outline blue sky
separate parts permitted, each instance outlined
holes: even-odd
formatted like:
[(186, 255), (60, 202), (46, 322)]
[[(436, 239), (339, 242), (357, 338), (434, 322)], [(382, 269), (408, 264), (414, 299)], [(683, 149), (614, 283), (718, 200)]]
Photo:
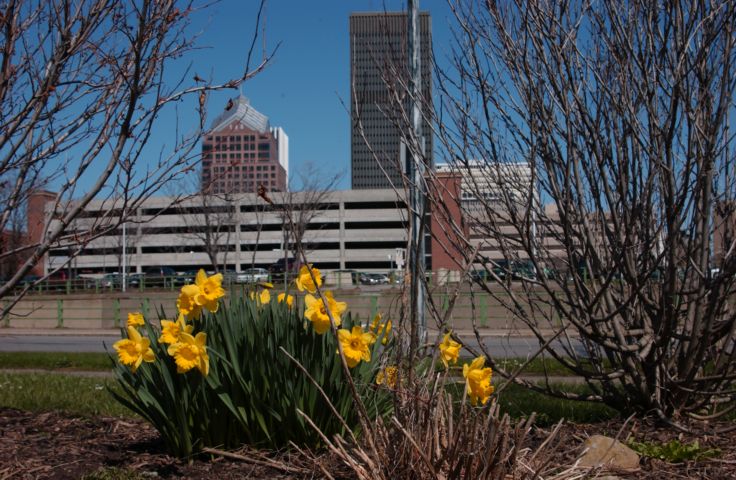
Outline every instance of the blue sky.
[[(263, 22), (265, 36), (259, 37), (256, 59), (265, 47), (270, 52), (280, 41), (280, 45), (271, 65), (266, 70), (243, 86), (243, 93), (255, 108), (269, 117), (272, 125), (284, 128), (290, 140), (290, 171), (295, 174), (309, 162), (327, 175), (338, 172), (343, 174), (338, 188), (349, 188), (350, 180), (349, 114), (343, 102), (349, 102), (349, 14), (358, 11), (404, 10), (407, 1), (387, 0), (321, 0), (317, 1), (269, 0), (266, 5)], [(236, 76), (244, 64), (254, 29), (258, 2), (254, 0), (223, 0), (194, 18), (192, 28), (203, 31), (198, 45), (208, 47), (188, 56), (197, 74), (217, 81)], [(448, 19), (451, 14), (445, 0), (419, 1), (420, 9), (431, 12), (434, 44), (438, 56), (442, 56), (442, 46), (449, 37)], [(208, 102), (209, 119), (218, 115), (234, 92), (222, 92), (211, 95)]]

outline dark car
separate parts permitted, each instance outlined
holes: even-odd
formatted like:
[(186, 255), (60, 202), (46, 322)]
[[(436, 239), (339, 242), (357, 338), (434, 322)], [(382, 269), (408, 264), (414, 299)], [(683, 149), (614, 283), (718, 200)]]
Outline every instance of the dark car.
[(295, 276), (299, 269), (300, 263), (296, 259), (289, 257), (291, 258), (281, 258), (272, 264), (268, 269), (274, 282), (279, 281), (283, 281), (285, 274), (289, 278)]
[(57, 271), (50, 274), (45, 280), (45, 285), (48, 290), (66, 290), (69, 284), (70, 285), (72, 284), (68, 281), (72, 279), (71, 278), (67, 270), (61, 269)]
[[(180, 277), (173, 268), (166, 266), (156, 266), (144, 268), (142, 281), (146, 287), (170, 287), (184, 284), (184, 277)], [(130, 285), (133, 285), (133, 277), (131, 274), (131, 280)]]
[(145, 277), (146, 277), (145, 273), (133, 273), (128, 275), (126, 279), (128, 287), (140, 287), (141, 285), (145, 285)]

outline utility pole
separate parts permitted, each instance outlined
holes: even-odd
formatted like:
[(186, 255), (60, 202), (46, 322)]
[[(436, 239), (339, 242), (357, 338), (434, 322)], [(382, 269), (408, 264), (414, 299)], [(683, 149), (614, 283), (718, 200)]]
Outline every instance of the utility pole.
[(425, 293), (425, 277), (424, 203), (424, 161), (422, 152), (424, 145), (421, 127), (420, 95), (421, 89), (421, 81), (419, 11), (418, 0), (408, 0), (408, 29), (409, 91), (409, 108), (411, 115), (413, 139), (409, 139), (414, 145), (407, 145), (408, 150), (406, 170), (409, 178), (411, 219), (411, 238), (409, 256), (409, 265), (411, 276), (410, 294), (411, 300), (411, 350), (415, 354), (417, 345), (426, 339), (426, 321), (424, 305)]
[(123, 210), (122, 239), (122, 271), (121, 286), (122, 292), (126, 292), (127, 274), (126, 276), (127, 264), (127, 234), (125, 212), (125, 207)]

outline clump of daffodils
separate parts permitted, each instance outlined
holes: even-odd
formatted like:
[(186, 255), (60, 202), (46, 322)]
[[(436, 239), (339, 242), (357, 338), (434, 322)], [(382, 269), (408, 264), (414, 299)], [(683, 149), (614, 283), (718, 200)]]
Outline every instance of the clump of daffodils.
[(377, 375), (375, 380), (376, 384), (381, 385), (386, 385), (388, 388), (393, 389), (396, 387), (398, 379), (398, 366), (387, 366), (379, 371)]
[[(178, 313), (177, 320), (161, 320), (161, 333), (157, 343), (168, 344), (167, 353), (174, 359), (178, 373), (185, 373), (196, 367), (205, 376), (209, 371), (209, 357), (207, 353), (206, 341), (207, 337), (205, 332), (199, 332), (193, 336), (194, 324), (187, 324), (187, 318), (191, 321), (199, 319), (203, 308), (213, 313), (218, 310), (220, 299), (226, 294), (222, 286), (222, 274), (208, 275), (201, 269), (197, 274), (194, 284), (183, 286), (176, 302)], [(145, 325), (144, 317), (139, 311), (128, 315), (127, 339), (122, 339), (114, 344), (120, 363), (130, 366), (134, 373), (142, 362), (152, 362), (156, 359), (150, 345), (150, 339), (143, 337), (137, 328)]]
[[(295, 281), (297, 289), (301, 292), (309, 292), (304, 296), (305, 306), (304, 317), (311, 322), (315, 332), (321, 335), (329, 330), (333, 321), (336, 329), (342, 322), (342, 316), (348, 308), (346, 303), (335, 300), (332, 291), (324, 291), (320, 297), (314, 295), (323, 282), (321, 272), (310, 264), (302, 265)], [(387, 336), (391, 328), (390, 320), (387, 324), (380, 323), (381, 317), (379, 313), (370, 330), (365, 332), (361, 326), (353, 326), (352, 330), (342, 329), (337, 330), (337, 337), (347, 364), (349, 368), (355, 367), (362, 361), (371, 361), (371, 346), (376, 342), (378, 335), (383, 335), (383, 343), (387, 343)], [(286, 301), (291, 309), (290, 296), (281, 293), (278, 298), (279, 302)]]

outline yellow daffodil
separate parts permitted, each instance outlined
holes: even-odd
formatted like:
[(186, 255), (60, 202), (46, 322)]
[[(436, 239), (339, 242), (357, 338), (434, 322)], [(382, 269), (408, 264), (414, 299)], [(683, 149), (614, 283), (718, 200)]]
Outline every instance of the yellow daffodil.
[(191, 334), (193, 327), (192, 325), (186, 325), (183, 314), (180, 313), (177, 321), (161, 320), (162, 334), (158, 340), (159, 343), (172, 344), (179, 342), (180, 336), (183, 333)]
[[(320, 271), (315, 267), (304, 265), (302, 265), (299, 273), (295, 281), (297, 287), (300, 292), (305, 290), (311, 293), (315, 293), (317, 288), (322, 285), (322, 280)], [(312, 275), (314, 276), (314, 280), (312, 279)]]
[(287, 294), (283, 292), (278, 294), (277, 299), (278, 303), (281, 303), (286, 302), (288, 308), (292, 308), (293, 306), (294, 297), (291, 295), (287, 295)]
[(254, 301), (258, 298), (258, 303), (261, 305), (265, 305), (269, 303), (271, 299), (270, 291), (268, 289), (264, 289), (259, 293), (257, 295), (255, 291), (250, 291), (249, 298)]
[(318, 334), (322, 334), (329, 330), (330, 326), (330, 320), (327, 312), (328, 308), (334, 319), (336, 328), (341, 324), (341, 320), (340, 316), (344, 313), (348, 305), (344, 302), (339, 302), (335, 301), (331, 291), (326, 291), (323, 296), (327, 299), (327, 309), (321, 299), (308, 294), (305, 297), (305, 317), (312, 322), (315, 330)]
[(179, 339), (180, 341), (169, 346), (167, 352), (174, 357), (178, 373), (185, 373), (195, 367), (199, 369), (202, 374), (206, 376), (209, 370), (209, 361), (206, 344), (206, 333), (200, 332), (194, 337), (188, 333), (181, 333)]
[(128, 313), (127, 322), (127, 326), (143, 326), (145, 322), (143, 315), (139, 312), (130, 312), (132, 313)]
[(491, 384), (492, 368), (484, 368), (485, 360), (485, 356), (480, 356), (473, 360), (470, 365), (466, 364), (463, 365), (463, 375), (466, 380), (467, 391), (470, 397), (470, 401), (472, 405), (485, 404), (495, 389)]
[(181, 314), (193, 319), (199, 318), (201, 312), (202, 306), (196, 303), (196, 299), (199, 294), (199, 287), (193, 284), (182, 286), (180, 294), (176, 302), (177, 308), (180, 313)]
[(269, 289), (273, 288), (273, 284), (269, 282), (260, 282), (259, 285), (260, 286), (264, 288)]
[(460, 349), (462, 346), (461, 344), (451, 339), (451, 332), (448, 332), (444, 337), (442, 341), (439, 346), (441, 359), (446, 368), (449, 366), (449, 362), (452, 361), (452, 363), (457, 363), (458, 358)]
[(204, 271), (205, 270), (200, 269), (197, 274), (195, 281), (196, 286), (199, 288), (199, 292), (195, 297), (195, 302), (199, 305), (214, 313), (218, 310), (218, 300), (225, 295), (225, 292), (221, 285), (223, 277), (220, 273), (208, 277)]
[(395, 366), (387, 366), (387, 367), (379, 371), (376, 377), (376, 384), (380, 385), (384, 384), (388, 387), (392, 389), (396, 387), (397, 382), (398, 378), (398, 368)]
[(361, 326), (354, 326), (351, 331), (344, 329), (338, 330), (338, 340), (340, 341), (342, 348), (348, 367), (353, 368), (362, 360), (366, 361), (370, 361), (371, 357), (370, 346), (373, 342), (374, 336), (371, 332), (364, 332)]
[(261, 305), (265, 305), (269, 303), (271, 299), (270, 291), (267, 289), (263, 289), (265, 290), (262, 290), (259, 296), (259, 298)]
[(113, 346), (117, 353), (120, 362), (125, 365), (130, 365), (134, 373), (143, 361), (149, 362), (153, 362), (155, 359), (153, 351), (150, 347), (150, 340), (142, 336), (134, 326), (127, 326), (128, 338), (117, 341)]
[(382, 315), (381, 313), (377, 313), (374, 318), (371, 324), (370, 328), (371, 332), (375, 334), (374, 342), (379, 337), (381, 337), (381, 343), (385, 346), (388, 342), (389, 338), (389, 334), (392, 329), (392, 323), (390, 319), (385, 323), (381, 323)]

